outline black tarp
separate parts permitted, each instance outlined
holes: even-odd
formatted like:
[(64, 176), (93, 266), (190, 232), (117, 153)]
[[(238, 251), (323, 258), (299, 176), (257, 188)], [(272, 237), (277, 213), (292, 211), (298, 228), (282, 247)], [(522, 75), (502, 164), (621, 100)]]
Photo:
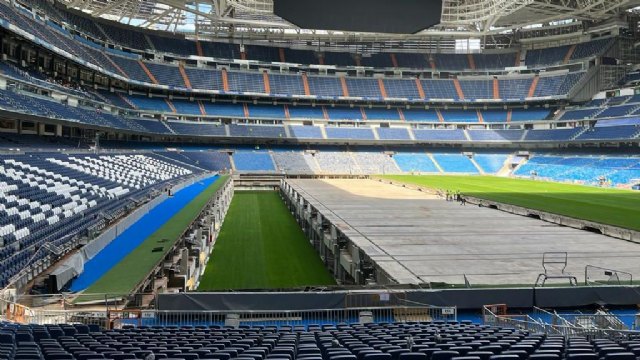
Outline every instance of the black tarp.
[[(466, 309), (477, 310), (488, 304), (505, 304), (511, 308), (530, 308), (534, 306), (546, 308), (579, 307), (594, 305), (633, 305), (640, 304), (640, 286), (599, 286), (597, 287), (534, 288), (489, 289), (408, 290), (399, 292), (395, 289), (393, 297), (402, 299), (388, 305), (398, 305), (417, 306), (421, 305), (454, 306), (462, 310)], [(371, 304), (355, 304), (351, 299), (356, 295), (368, 294), (366, 292), (328, 291), (326, 292), (242, 292), (212, 293), (198, 292), (171, 294), (159, 294), (158, 299), (158, 310), (179, 311), (211, 311), (272, 310), (270, 311), (286, 310), (343, 309), (348, 305), (352, 307), (375, 306)], [(385, 289), (371, 293), (384, 293)]]

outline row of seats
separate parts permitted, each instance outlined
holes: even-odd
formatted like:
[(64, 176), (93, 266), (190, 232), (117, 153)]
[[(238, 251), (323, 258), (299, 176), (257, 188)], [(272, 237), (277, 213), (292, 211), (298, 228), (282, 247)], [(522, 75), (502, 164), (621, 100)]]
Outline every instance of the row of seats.
[(0, 90), (0, 107), (9, 111), (15, 111), (33, 115), (79, 123), (101, 127), (108, 128), (132, 131), (146, 131), (135, 122), (127, 119), (123, 117), (114, 115), (95, 108), (75, 107), (59, 102), (51, 98), (39, 97), (28, 95), (7, 90)]
[[(295, 106), (283, 105), (258, 105), (239, 103), (212, 102), (201, 100), (193, 101), (178, 99), (156, 98), (118, 93), (113, 95), (115, 106), (125, 104), (124, 108), (166, 113), (174, 113), (173, 108), (176, 114), (215, 117), (226, 117), (268, 119), (309, 119), (395, 121), (434, 122), (481, 122), (492, 123), (496, 122), (537, 121), (547, 119), (550, 115), (551, 110), (542, 108), (516, 109), (505, 110), (499, 109), (469, 109), (465, 110), (443, 109), (425, 109), (421, 107), (413, 107), (409, 109), (402, 107), (392, 107), (388, 108), (380, 107), (313, 106), (299, 105)], [(123, 101), (118, 105), (117, 101)]]
[(635, 139), (640, 136), (640, 126), (636, 125), (604, 126), (548, 129), (479, 130), (443, 129), (398, 127), (372, 127), (364, 125), (358, 127), (344, 126), (340, 127), (332, 126), (292, 125), (245, 125), (237, 124), (225, 125), (218, 123), (181, 122), (175, 121), (162, 122), (154, 120), (137, 120), (138, 123), (152, 133), (203, 136), (249, 137), (277, 139), (291, 138), (304, 139), (372, 140), (393, 141), (403, 140), (430, 141), (450, 141), (463, 142), (472, 141), (505, 142), (532, 141), (569, 141), (626, 140)]
[(573, 360), (636, 360), (640, 350), (640, 342), (636, 339), (627, 340), (589, 339), (585, 337), (538, 334), (523, 330), (474, 324), (466, 322), (429, 322), (385, 323), (290, 326), (244, 326), (238, 329), (222, 327), (217, 325), (179, 326), (145, 326), (99, 331), (84, 325), (39, 325), (21, 326), (8, 324), (0, 329), (0, 356), (4, 359), (37, 360), (157, 359), (276, 360)]
[(501, 76), (497, 78), (499, 92), (494, 91), (494, 78), (474, 79), (460, 77), (456, 80), (452, 79), (425, 79), (417, 80), (413, 78), (387, 79), (344, 77), (344, 87), (342, 78), (335, 76), (305, 76), (297, 73), (283, 74), (265, 74), (257, 72), (225, 71), (213, 69), (185, 67), (183, 77), (177, 65), (142, 62), (127, 57), (111, 56), (113, 62), (117, 64), (130, 79), (145, 83), (156, 83), (184, 89), (190, 87), (197, 90), (208, 90), (231, 94), (251, 93), (266, 94), (279, 97), (302, 96), (315, 96), (319, 98), (329, 98), (348, 97), (375, 100), (386, 98), (435, 101), (439, 100), (472, 101), (492, 100), (515, 101), (523, 101), (532, 98), (558, 97), (567, 95), (582, 78), (586, 72), (558, 73), (551, 73), (540, 76), (535, 82), (533, 75)]
[(84, 235), (88, 227), (102, 224), (104, 220), (100, 214), (117, 219), (130, 204), (128, 199), (143, 198), (152, 190), (170, 181), (191, 175), (202, 168), (179, 164), (155, 154), (145, 155), (114, 154), (110, 155), (81, 154), (73, 155), (42, 152), (22, 155), (4, 155), (0, 157), (0, 286), (5, 286), (10, 279), (24, 268), (37, 255), (36, 261), (42, 259), (47, 254), (34, 252), (37, 248), (46, 242), (65, 250), (75, 235)]

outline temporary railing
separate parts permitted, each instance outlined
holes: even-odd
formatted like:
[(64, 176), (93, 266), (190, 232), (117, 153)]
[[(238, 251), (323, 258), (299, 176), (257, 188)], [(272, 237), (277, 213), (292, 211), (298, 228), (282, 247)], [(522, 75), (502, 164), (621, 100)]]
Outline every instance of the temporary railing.
[[(91, 324), (106, 328), (116, 328), (126, 325), (140, 326), (201, 325), (223, 325), (236, 327), (243, 325), (286, 326), (299, 326), (317, 324), (358, 323), (452, 321), (457, 320), (457, 309), (453, 307), (419, 306), (401, 306), (300, 310), (289, 311), (253, 310), (223, 311), (173, 311), (111, 308), (103, 306), (86, 306), (63, 309), (50, 309), (60, 304), (53, 301), (50, 306), (30, 307), (13, 302), (3, 302), (4, 320), (25, 324), (52, 324), (75, 323)], [(112, 295), (104, 298), (114, 298)]]
[(485, 324), (496, 326), (516, 328), (526, 330), (535, 333), (569, 336), (579, 336), (591, 339), (610, 339), (617, 340), (635, 338), (640, 337), (640, 331), (611, 329), (605, 329), (594, 327), (585, 327), (574, 325), (564, 325), (552, 324), (544, 322), (530, 321), (520, 316), (513, 316), (496, 314), (490, 306), (483, 307), (483, 316)]

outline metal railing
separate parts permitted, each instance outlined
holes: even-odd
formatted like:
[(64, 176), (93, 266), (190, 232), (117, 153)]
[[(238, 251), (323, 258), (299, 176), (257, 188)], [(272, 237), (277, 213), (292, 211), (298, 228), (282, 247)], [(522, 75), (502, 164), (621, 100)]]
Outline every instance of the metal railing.
[[(600, 267), (592, 265), (585, 265), (584, 285), (594, 285), (598, 284), (611, 285), (633, 285), (633, 275), (628, 272), (612, 269)], [(607, 278), (605, 279), (597, 279), (595, 275), (600, 275)]]
[(72, 307), (59, 310), (60, 303), (53, 303), (58, 309), (53, 309), (48, 306), (38, 307), (30, 307), (14, 302), (4, 302), (2, 319), (23, 324), (52, 324), (75, 323), (91, 324), (106, 328), (117, 328), (123, 325), (146, 326), (216, 325), (238, 326), (247, 325), (282, 326), (300, 326), (313, 324), (362, 323), (377, 322), (422, 322), (457, 319), (457, 309), (453, 307), (428, 307), (408, 306), (375, 307), (281, 311), (260, 310), (216, 311), (176, 311), (125, 309), (114, 307), (94, 306)]
[(640, 331), (611, 329), (605, 329), (594, 327), (584, 327), (573, 325), (566, 325), (552, 324), (544, 322), (529, 321), (517, 316), (501, 315), (494, 314), (486, 305), (483, 309), (483, 317), (486, 324), (495, 326), (516, 328), (536, 333), (541, 333), (553, 335), (562, 335), (566, 337), (575, 336), (585, 337), (591, 339), (603, 339), (622, 340), (640, 337)]

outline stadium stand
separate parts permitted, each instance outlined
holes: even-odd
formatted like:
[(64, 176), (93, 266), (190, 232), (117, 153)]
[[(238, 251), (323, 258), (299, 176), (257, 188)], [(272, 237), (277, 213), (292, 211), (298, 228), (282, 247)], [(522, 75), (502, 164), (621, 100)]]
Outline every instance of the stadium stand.
[(585, 131), (575, 138), (577, 140), (600, 140), (615, 139), (619, 140), (636, 138), (640, 133), (640, 127), (633, 125), (631, 126), (620, 126), (598, 127), (590, 128)]
[[(571, 339), (566, 345), (563, 337), (529, 333), (523, 330), (474, 324), (469, 321), (445, 323), (434, 322), (351, 324), (311, 324), (307, 326), (260, 326), (236, 329), (224, 328), (216, 324), (209, 326), (160, 326), (128, 327), (116, 330), (102, 330), (92, 325), (27, 325), (3, 324), (3, 349), (12, 357), (19, 359), (27, 358), (48, 359), (87, 359), (102, 356), (117, 359), (160, 358), (201, 359), (215, 359), (239, 356), (255, 358), (306, 358), (335, 360), (356, 358), (357, 353), (364, 359), (390, 359), (395, 356), (402, 360), (427, 358), (427, 354), (436, 359), (459, 357), (463, 354), (473, 357), (483, 356), (491, 360), (511, 359), (518, 350), (540, 359), (560, 358), (555, 352), (558, 348), (565, 349), (570, 354), (588, 357), (603, 354), (607, 360), (623, 360), (632, 357), (636, 342), (620, 343), (604, 340), (590, 340), (578, 337)], [(436, 348), (430, 346), (435, 334), (439, 334), (441, 346)], [(500, 347), (500, 343), (509, 344), (510, 350)], [(410, 337), (417, 343), (407, 346)], [(387, 337), (381, 335), (390, 332), (394, 334)], [(602, 350), (607, 347), (613, 351)]]
[(0, 187), (3, 196), (0, 202), (0, 232), (3, 242), (0, 252), (1, 267), (0, 286), (5, 286), (12, 277), (20, 272), (36, 255), (43, 259), (45, 254), (35, 252), (46, 241), (68, 251), (75, 236), (81, 235), (90, 226), (104, 226), (104, 219), (93, 215), (103, 212), (117, 218), (122, 215), (131, 198), (143, 198), (151, 189), (160, 187), (168, 181), (194, 174), (192, 170), (152, 155), (64, 155), (57, 153), (34, 153), (26, 155), (5, 155), (1, 156)]
[(211, 171), (227, 171), (231, 168), (229, 155), (225, 152), (215, 151), (185, 151), (175, 152), (163, 151), (161, 152), (156, 152), (158, 155), (178, 161), (178, 162), (191, 164), (200, 168)]
[(289, 127), (292, 137), (296, 138), (323, 139), (322, 133), (320, 128), (316, 126), (308, 126), (294, 125), (290, 125)]
[(524, 135), (526, 131), (520, 130), (467, 130), (468, 133), (471, 140), (486, 141), (519, 141)]
[(271, 156), (269, 152), (263, 151), (255, 151), (239, 150), (241, 151), (236, 151), (233, 155), (234, 162), (236, 170), (241, 171), (274, 171), (275, 167)]
[(477, 174), (478, 170), (473, 164), (468, 157), (462, 154), (433, 153), (432, 155), (435, 162), (437, 162), (443, 170), (443, 171), (451, 173), (462, 173)]
[(212, 136), (226, 136), (227, 134), (226, 127), (219, 123), (192, 122), (180, 121), (169, 121), (165, 123), (168, 128), (176, 134), (189, 135)]
[(570, 128), (566, 129), (535, 130), (527, 130), (524, 140), (535, 141), (566, 141), (574, 139), (580, 132), (585, 129), (579, 128)]
[(419, 128), (413, 130), (416, 140), (431, 141), (465, 141), (466, 139), (463, 130), (437, 130), (419, 129)]
[(227, 72), (229, 91), (241, 92), (254, 93), (265, 93), (265, 89), (264, 84), (263, 77), (260, 73), (237, 72), (231, 72)]
[(335, 77), (331, 77), (309, 76), (308, 81), (310, 92), (313, 95), (324, 97), (329, 97), (331, 98), (336, 97), (343, 96), (343, 92), (339, 78)]
[(640, 179), (640, 158), (634, 157), (608, 157), (564, 156), (542, 154), (534, 156), (526, 163), (518, 167), (515, 172), (516, 176), (528, 177), (533, 176), (558, 181), (563, 181), (595, 185), (600, 184), (604, 181), (609, 183), (614, 186), (626, 184), (633, 179)]
[(326, 107), (325, 109), (330, 120), (363, 120), (363, 110), (359, 107), (355, 107), (351, 108), (347, 107)]
[(352, 154), (342, 151), (323, 150), (316, 153), (315, 158), (322, 173), (345, 174), (358, 174), (362, 173), (360, 168), (351, 155)]
[(229, 127), (231, 136), (246, 137), (254, 137), (277, 138), (281, 138), (286, 137), (285, 131), (283, 126), (259, 125), (250, 125), (230, 124)]
[(379, 152), (358, 151), (356, 152), (352, 152), (352, 156), (362, 174), (395, 174), (401, 172), (390, 155)]
[[(579, 187), (510, 179), (515, 177), (640, 190), (640, 111), (637, 10), (631, 1), (563, 2), (562, 7), (547, 1), (508, 3), (485, 0), (442, 3), (440, 24), (411, 34), (304, 28), (278, 11), (279, 1), (228, 1), (184, 3), (131, 0), (114, 1), (0, 0), (0, 306), (0, 360), (202, 360), (640, 360), (640, 335), (614, 324), (560, 322), (560, 315), (536, 308), (536, 319), (529, 324), (526, 306), (563, 302), (567, 307), (618, 304), (633, 298), (633, 278), (627, 286), (614, 268), (633, 256), (631, 243), (621, 242), (607, 256), (596, 249), (614, 241), (606, 226), (634, 225), (632, 207), (617, 214), (603, 199), (612, 194), (623, 207), (632, 192)], [(76, 260), (97, 237), (124, 232), (137, 215), (167, 198), (180, 199), (172, 190), (190, 183), (208, 188), (182, 217), (184, 228), (154, 217), (162, 244), (135, 249), (160, 256), (131, 293), (80, 294), (81, 289), (57, 283), (52, 296), (53, 261)], [(267, 316), (219, 299), (244, 298), (239, 289), (221, 284), (204, 289), (200, 278), (215, 249), (225, 249), (219, 231), (230, 208), (246, 217), (240, 235), (258, 238), (248, 224), (280, 241), (269, 246), (255, 246), (244, 268), (270, 257), (280, 266), (306, 259), (284, 244), (284, 226), (310, 241), (298, 241), (327, 278), (317, 283), (277, 284), (278, 294), (266, 294), (270, 288), (249, 284), (252, 305), (277, 308), (292, 303), (287, 293), (299, 289), (318, 300), (332, 296), (329, 310), (311, 310), (323, 320), (305, 318), (306, 311), (269, 310)], [(433, 192), (383, 184), (403, 177), (369, 178), (384, 175), (432, 174), (461, 176), (413, 178), (449, 196), (450, 188), (484, 182), (484, 191), (507, 203), (512, 191), (529, 198), (564, 188), (562, 202), (596, 193), (588, 205), (619, 218), (580, 230), (556, 225), (492, 210), (489, 197), (466, 207), (437, 200)], [(520, 315), (499, 317), (490, 308), (506, 313), (506, 305), (496, 304), (459, 316), (450, 293), (475, 303), (533, 279), (518, 279), (522, 265), (546, 271), (543, 234), (571, 240), (573, 231), (583, 248), (571, 256), (570, 272), (584, 274), (584, 287), (519, 286)], [(476, 254), (444, 242), (450, 238), (457, 242), (469, 241), (499, 268), (461, 271), (447, 261), (478, 260)], [(234, 190), (268, 190), (283, 211), (265, 203), (229, 207)], [(406, 242), (400, 255), (378, 245), (359, 225)], [(180, 311), (175, 315), (161, 306), (163, 296), (192, 306), (212, 306), (208, 311)], [(351, 224), (347, 212), (358, 208), (356, 196), (371, 206), (356, 210), (360, 221), (377, 211), (380, 220)], [(401, 265), (399, 257), (431, 260), (420, 272)], [(597, 266), (610, 286), (597, 287), (588, 266)], [(573, 241), (547, 241), (550, 249), (570, 252)], [(216, 290), (206, 302), (196, 304), (194, 290)], [(407, 239), (390, 222), (406, 217)], [(320, 198), (332, 191), (345, 213)], [(259, 269), (248, 276), (274, 278), (272, 269)], [(274, 228), (261, 220), (263, 212), (277, 220)], [(635, 306), (629, 309), (636, 329), (640, 318)], [(444, 303), (442, 308), (422, 303), (423, 297)], [(511, 252), (507, 239), (527, 247)], [(428, 213), (444, 223), (414, 217)], [(239, 251), (229, 251), (221, 258), (234, 260)], [(496, 290), (485, 287), (511, 277)], [(321, 190), (294, 185), (315, 182)], [(416, 250), (428, 242), (429, 250), (420, 256)], [(515, 302), (507, 296), (494, 296), (505, 304)], [(397, 208), (396, 216), (385, 210), (388, 203)], [(298, 268), (285, 275), (310, 274)], [(300, 228), (287, 226), (287, 220), (300, 222)], [(466, 316), (486, 322), (472, 325)], [(118, 247), (123, 257), (135, 253)], [(558, 211), (553, 218), (574, 215)]]
[(370, 140), (374, 140), (374, 135), (371, 129), (365, 127), (361, 128), (339, 127), (334, 127), (327, 126), (325, 129), (328, 138), (339, 139), (351, 139)]
[(409, 79), (405, 80), (384, 78), (383, 81), (384, 86), (388, 97), (393, 98), (420, 99), (421, 97), (416, 84), (416, 80)]
[(376, 130), (381, 140), (410, 140), (410, 136), (408, 130), (405, 128), (381, 127)]
[(499, 172), (504, 166), (508, 158), (508, 154), (485, 154), (477, 153), (472, 157), (475, 161), (486, 174), (495, 174)]
[(321, 173), (318, 165), (311, 154), (305, 152), (295, 151), (275, 151), (272, 153), (273, 159), (278, 170), (287, 174), (306, 174)]
[(401, 171), (409, 173), (438, 173), (439, 171), (433, 161), (431, 157), (424, 153), (406, 153), (400, 152), (395, 154), (393, 158)]

